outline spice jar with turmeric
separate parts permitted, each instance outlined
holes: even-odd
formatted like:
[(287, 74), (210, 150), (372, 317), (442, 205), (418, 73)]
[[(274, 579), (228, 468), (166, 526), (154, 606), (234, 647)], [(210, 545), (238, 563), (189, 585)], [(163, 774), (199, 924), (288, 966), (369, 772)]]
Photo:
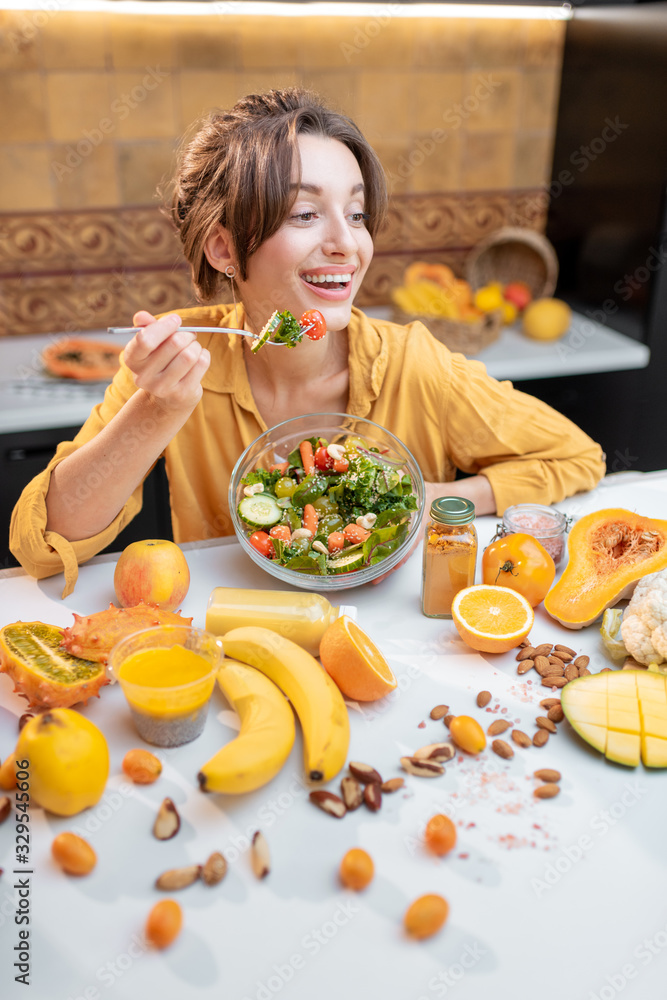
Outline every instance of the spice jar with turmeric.
[(454, 597), (462, 589), (474, 583), (477, 549), (477, 533), (474, 525), (475, 509), (473, 502), (462, 498), (450, 496), (437, 499), (431, 504), (429, 521), (425, 530), (423, 564), (422, 595), (422, 611), (426, 617), (451, 619), (451, 608)]

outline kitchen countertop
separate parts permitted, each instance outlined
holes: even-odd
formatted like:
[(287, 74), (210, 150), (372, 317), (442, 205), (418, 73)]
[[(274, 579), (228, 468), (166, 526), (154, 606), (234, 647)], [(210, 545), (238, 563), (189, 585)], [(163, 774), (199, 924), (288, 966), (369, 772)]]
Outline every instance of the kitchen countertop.
[[(651, 355), (647, 346), (575, 312), (570, 330), (559, 342), (543, 343), (529, 340), (515, 327), (504, 328), (498, 340), (474, 357), (484, 363), (490, 375), (499, 379), (521, 380), (640, 368), (647, 366)], [(105, 383), (82, 384), (69, 380), (53, 379), (43, 375), (39, 359), (41, 350), (63, 334), (39, 336), (1, 337), (0, 345), (0, 433), (82, 425), (94, 405), (103, 398)], [(381, 318), (390, 318), (390, 307), (373, 307), (366, 310), (367, 314)], [(110, 339), (105, 330), (76, 336)], [(114, 335), (119, 342), (126, 343), (130, 336)]]
[[(667, 872), (663, 837), (667, 772), (609, 764), (564, 723), (543, 749), (518, 750), (509, 762), (489, 752), (450, 761), (442, 778), (426, 780), (407, 775), (405, 790), (385, 798), (377, 815), (362, 808), (338, 822), (307, 802), (299, 737), (283, 771), (267, 786), (245, 796), (204, 796), (194, 778), (201, 764), (235, 733), (238, 724), (217, 691), (203, 736), (182, 748), (160, 752), (165, 769), (155, 786), (130, 786), (119, 769), (125, 751), (142, 743), (132, 729), (121, 691), (113, 685), (83, 710), (108, 736), (112, 771), (103, 801), (69, 820), (32, 808), (30, 813), (31, 997), (35, 1000), (161, 997), (165, 1000), (283, 1000), (428, 1000), (445, 996), (590, 1000), (622, 993), (624, 1000), (656, 1000), (664, 995), (667, 920), (662, 892)], [(421, 562), (417, 554), (380, 585), (348, 589), (339, 598), (356, 607), (358, 623), (378, 644), (399, 679), (395, 694), (372, 705), (350, 704), (351, 757), (375, 765), (385, 778), (401, 774), (398, 757), (445, 735), (442, 724), (429, 719), (430, 707), (446, 702), (455, 714), (472, 714), (484, 724), (503, 716), (531, 734), (546, 690), (531, 675), (517, 676), (515, 654), (477, 654), (461, 643), (452, 622), (424, 619), (419, 604)], [(16, 569), (0, 573), (2, 622), (38, 619), (60, 625), (71, 624), (72, 614), (99, 611), (113, 598), (114, 555), (98, 557), (83, 567), (73, 595), (61, 601), (62, 576), (37, 582)], [(168, 952), (148, 951), (140, 934), (149, 908), (160, 896), (151, 885), (161, 870), (204, 860), (213, 849), (225, 852), (231, 871), (217, 888), (194, 885), (177, 895), (184, 911), (184, 931)], [(248, 559), (233, 538), (207, 544), (185, 546), (192, 582), (182, 610), (202, 626), (209, 594), (215, 585), (278, 589), (280, 584)], [(606, 507), (624, 506), (655, 518), (667, 509), (667, 473), (612, 476), (592, 491), (557, 505), (575, 517)], [(29, 995), (11, 980), (18, 899), (13, 886), (15, 827), (13, 814), (0, 829), (0, 964), (3, 999)], [(405, 940), (400, 924), (408, 902), (424, 892), (441, 892), (450, 903), (450, 918), (439, 935), (420, 943)], [(66, 828), (83, 834), (100, 858), (90, 877), (66, 878), (49, 858), (52, 838)], [(594, 673), (608, 664), (595, 626), (573, 632), (560, 626), (538, 607), (532, 640), (563, 643), (589, 655)], [(365, 847), (375, 860), (376, 878), (362, 894), (342, 890), (335, 877), (340, 858), (352, 845)], [(427, 818), (446, 811), (458, 826), (458, 846), (442, 860), (425, 853), (420, 838)], [(0, 676), (0, 758), (11, 752), (24, 703)], [(150, 832), (157, 805), (168, 794), (176, 803), (184, 824), (175, 839), (159, 844)], [(261, 827), (271, 848), (272, 871), (259, 883), (249, 869), (247, 839)], [(556, 767), (563, 775), (559, 797), (545, 802), (532, 797), (536, 767)], [(497, 518), (477, 519), (481, 545), (490, 540)], [(494, 696), (486, 710), (477, 709), (474, 696), (484, 688)]]

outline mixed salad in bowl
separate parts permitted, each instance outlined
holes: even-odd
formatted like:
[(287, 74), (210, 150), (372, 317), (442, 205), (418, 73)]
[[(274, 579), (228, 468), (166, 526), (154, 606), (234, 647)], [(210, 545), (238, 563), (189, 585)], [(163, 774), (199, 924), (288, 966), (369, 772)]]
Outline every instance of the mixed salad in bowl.
[[(365, 419), (346, 417), (356, 433), (346, 433), (341, 427), (299, 438), (284, 459), (270, 451), (236, 477), (236, 494), (233, 499), (237, 533), (271, 573), (286, 578), (304, 575), (326, 577), (355, 576), (339, 582), (338, 586), (351, 586), (386, 572), (404, 555), (407, 541), (418, 527), (423, 499), (423, 480), (411, 454), (389, 432)], [(357, 433), (360, 425), (378, 429), (380, 436)], [(296, 421), (307, 421), (332, 415), (314, 414)], [(295, 422), (289, 421), (266, 433), (270, 435)]]

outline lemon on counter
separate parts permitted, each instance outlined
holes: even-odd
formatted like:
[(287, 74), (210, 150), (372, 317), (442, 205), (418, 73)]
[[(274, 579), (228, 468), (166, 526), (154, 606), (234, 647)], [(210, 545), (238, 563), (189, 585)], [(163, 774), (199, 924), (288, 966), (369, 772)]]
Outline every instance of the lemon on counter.
[(30, 795), (35, 804), (58, 815), (72, 816), (95, 804), (102, 796), (109, 773), (109, 754), (105, 737), (93, 723), (78, 712), (67, 708), (57, 708), (48, 712), (32, 717), (20, 731), (15, 751), (5, 761), (0, 769), (0, 787), (7, 789), (15, 788), (15, 762), (25, 760), (29, 762)]
[(504, 305), (503, 290), (500, 282), (492, 282), (480, 288), (474, 293), (473, 303), (476, 307), (484, 312), (492, 312), (496, 310), (502, 310)]
[(527, 306), (523, 314), (523, 320), (522, 327), (524, 334), (533, 339), (545, 341), (556, 340), (565, 334), (570, 326), (572, 315), (570, 307), (561, 300), (553, 298), (543, 298), (534, 301)]

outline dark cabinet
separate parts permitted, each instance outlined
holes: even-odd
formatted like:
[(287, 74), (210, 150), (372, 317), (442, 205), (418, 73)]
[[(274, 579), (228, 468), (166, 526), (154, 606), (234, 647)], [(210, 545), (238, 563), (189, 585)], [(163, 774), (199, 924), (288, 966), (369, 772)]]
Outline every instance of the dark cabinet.
[[(61, 440), (70, 440), (78, 432), (79, 427), (65, 427), (0, 435), (0, 524), (2, 528), (2, 537), (0, 541), (0, 569), (19, 565), (9, 551), (9, 526), (12, 511), (23, 489), (31, 479), (45, 468)], [(154, 537), (172, 539), (172, 533), (169, 500), (168, 484), (163, 460), (159, 460), (144, 484), (143, 508), (108, 549), (118, 552), (133, 541)]]

